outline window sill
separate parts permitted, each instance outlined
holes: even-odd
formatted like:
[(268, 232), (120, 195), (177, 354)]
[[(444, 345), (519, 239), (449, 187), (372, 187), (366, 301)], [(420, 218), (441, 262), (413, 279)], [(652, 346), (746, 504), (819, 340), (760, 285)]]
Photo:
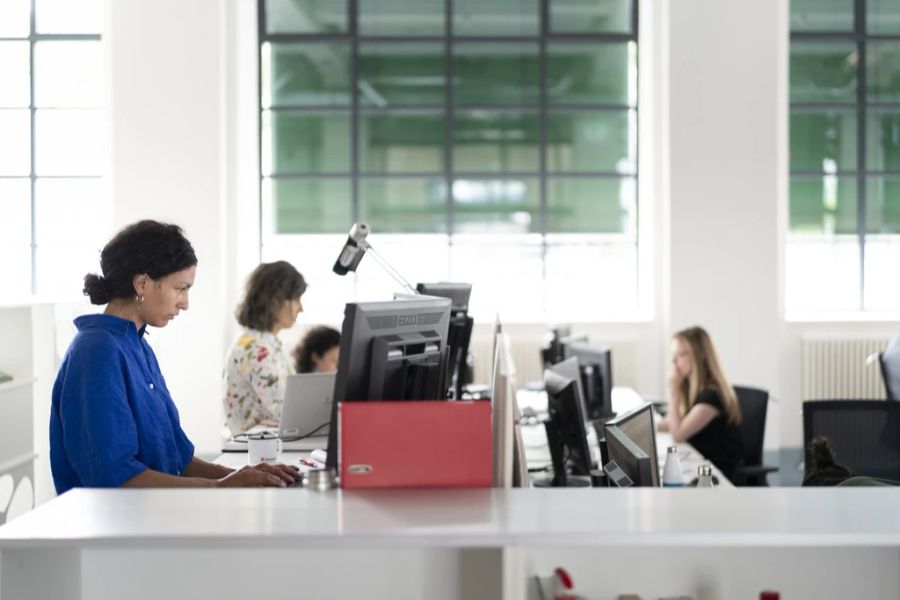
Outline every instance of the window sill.
[(889, 323), (900, 322), (900, 311), (794, 311), (785, 313), (785, 321), (789, 323)]

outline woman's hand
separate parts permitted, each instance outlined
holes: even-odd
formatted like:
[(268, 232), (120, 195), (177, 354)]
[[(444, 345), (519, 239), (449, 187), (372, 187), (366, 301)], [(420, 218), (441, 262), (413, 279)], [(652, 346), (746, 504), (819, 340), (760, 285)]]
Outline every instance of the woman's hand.
[(261, 469), (257, 466), (246, 465), (224, 477), (215, 481), (214, 486), (217, 487), (286, 487), (286, 479), (276, 475), (268, 470)]
[(259, 470), (279, 478), (287, 484), (293, 483), (301, 476), (298, 469), (294, 467), (282, 464), (277, 464), (261, 463), (254, 466)]
[(671, 365), (669, 371), (667, 378), (667, 385), (670, 391), (670, 392), (677, 391), (680, 387), (684, 379), (684, 378), (679, 372), (674, 365)]

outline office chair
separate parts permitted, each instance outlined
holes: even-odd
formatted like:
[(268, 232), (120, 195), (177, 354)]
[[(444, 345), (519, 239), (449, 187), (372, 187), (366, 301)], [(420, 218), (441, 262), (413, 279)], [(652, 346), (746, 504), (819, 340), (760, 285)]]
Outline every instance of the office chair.
[(900, 400), (900, 335), (893, 338), (886, 349), (878, 354), (879, 364), (887, 395), (887, 400)]
[(743, 464), (737, 467), (731, 480), (737, 486), (768, 486), (767, 473), (778, 471), (778, 467), (762, 465), (765, 427), (769, 393), (767, 391), (749, 387), (733, 386), (742, 415), (740, 427), (744, 447)]
[(812, 463), (809, 446), (814, 437), (822, 435), (828, 438), (836, 456), (836, 461), (851, 470), (855, 475), (900, 480), (900, 402), (886, 402), (882, 400), (819, 400), (803, 402), (803, 428), (807, 476)]

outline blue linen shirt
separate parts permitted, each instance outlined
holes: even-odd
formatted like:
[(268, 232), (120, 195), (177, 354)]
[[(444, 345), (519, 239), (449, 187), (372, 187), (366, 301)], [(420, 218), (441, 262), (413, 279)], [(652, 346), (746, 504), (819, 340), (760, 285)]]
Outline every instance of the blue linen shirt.
[(167, 388), (154, 353), (144, 337), (146, 326), (138, 331), (132, 321), (109, 315), (97, 314), (78, 317), (74, 322), (78, 331), (63, 360), (53, 388), (50, 421), (50, 463), (57, 493), (61, 494), (73, 487), (117, 487), (149, 468), (172, 475), (181, 475), (193, 458), (194, 447), (181, 428), (178, 413)]

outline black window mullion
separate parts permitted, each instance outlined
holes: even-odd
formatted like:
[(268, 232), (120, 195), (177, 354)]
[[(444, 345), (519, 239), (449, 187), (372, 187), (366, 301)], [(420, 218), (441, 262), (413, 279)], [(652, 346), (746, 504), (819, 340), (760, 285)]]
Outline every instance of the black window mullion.
[(547, 39), (550, 29), (550, 20), (549, 0), (540, 0), (540, 24), (541, 32), (538, 53), (539, 91), (538, 121), (539, 125), (539, 195), (540, 217), (540, 231), (542, 238), (542, 262), (545, 262), (547, 249), (546, 238), (548, 230), (548, 217), (547, 162), (547, 151), (546, 147), (548, 135), (547, 128), (547, 94), (546, 90), (548, 77), (547, 70)]
[(454, 0), (446, 0), (444, 8), (445, 12), (445, 41), (444, 54), (445, 76), (445, 92), (444, 96), (445, 108), (444, 155), (444, 175), (446, 194), (446, 227), (449, 243), (452, 247), (455, 228), (455, 206), (453, 190), (453, 140), (455, 109), (453, 49), (453, 20)]

